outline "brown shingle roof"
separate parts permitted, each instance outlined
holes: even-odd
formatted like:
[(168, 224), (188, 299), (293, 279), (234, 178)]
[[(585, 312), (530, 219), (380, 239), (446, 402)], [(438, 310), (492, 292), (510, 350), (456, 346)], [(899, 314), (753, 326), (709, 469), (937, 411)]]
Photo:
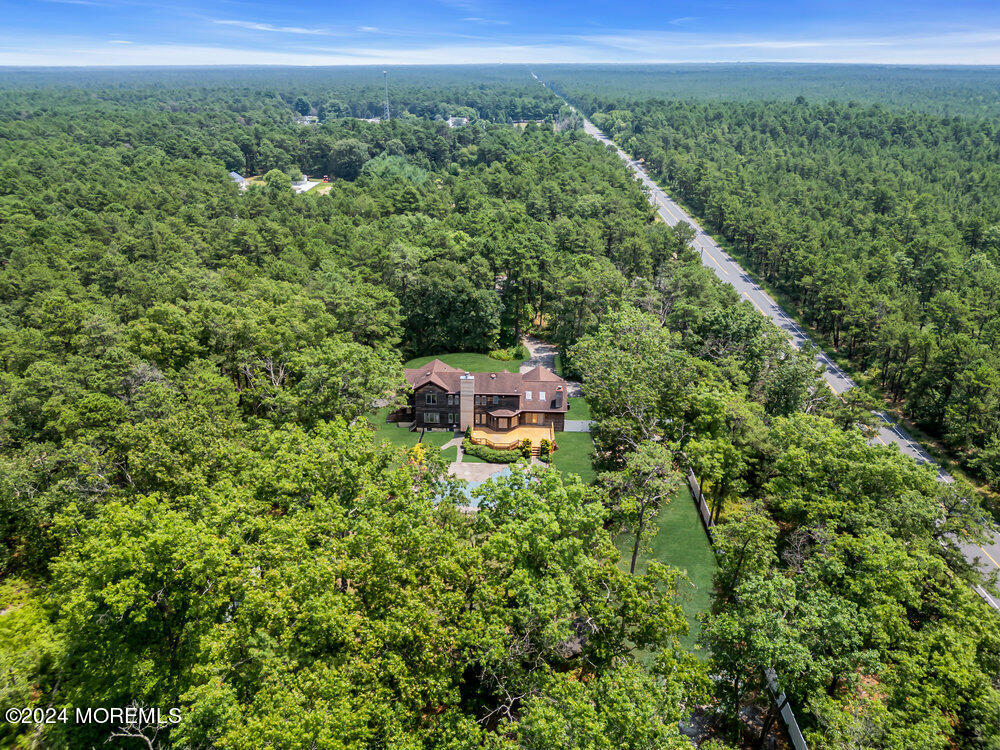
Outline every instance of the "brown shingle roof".
[(515, 395), (523, 392), (522, 378), (520, 374), (503, 371), (494, 373), (474, 373), (475, 381), (475, 391), (477, 395)]
[(434, 359), (419, 368), (405, 370), (405, 376), (407, 381), (414, 390), (431, 383), (449, 392), (459, 393), (459, 378), (463, 373), (463, 371), (450, 366), (438, 359)]
[[(568, 408), (566, 382), (550, 370), (539, 366), (523, 374), (504, 371), (492, 373), (474, 373), (475, 395), (519, 396), (519, 411), (544, 411), (565, 412)], [(415, 390), (431, 383), (449, 393), (460, 393), (460, 377), (465, 371), (449, 366), (437, 358), (418, 368), (405, 370), (406, 381)]]
[(522, 375), (524, 381), (544, 381), (558, 383), (565, 383), (562, 378), (552, 371), (539, 365)]

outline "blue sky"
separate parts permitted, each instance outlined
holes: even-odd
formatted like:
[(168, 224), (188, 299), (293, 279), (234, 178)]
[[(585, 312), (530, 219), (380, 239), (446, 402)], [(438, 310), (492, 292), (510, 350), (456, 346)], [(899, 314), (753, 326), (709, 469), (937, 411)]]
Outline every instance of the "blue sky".
[(1000, 64), (1000, 1), (948, 2), (881, 0), (828, 2), (771, 0), (679, 2), (648, 0), (499, 2), (494, 0), (282, 0), (0, 0), (0, 65), (135, 65), (280, 64), (287, 65), (607, 62), (783, 61), (954, 64)]

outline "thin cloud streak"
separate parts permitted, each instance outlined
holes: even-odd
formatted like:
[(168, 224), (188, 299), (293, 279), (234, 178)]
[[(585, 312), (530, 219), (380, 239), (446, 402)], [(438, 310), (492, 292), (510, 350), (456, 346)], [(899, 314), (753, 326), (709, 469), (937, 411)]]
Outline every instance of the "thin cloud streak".
[(238, 20), (216, 19), (212, 19), (212, 23), (237, 27), (257, 31), (280, 33), (312, 35), (325, 35), (323, 36), (335, 35), (334, 33), (324, 29), (312, 29), (300, 27), (288, 26), (276, 26), (265, 23)]
[[(241, 44), (185, 44), (147, 43), (121, 44), (119, 39), (109, 43), (70, 37), (39, 37), (0, 49), (0, 65), (27, 66), (64, 65), (321, 65), (522, 63), (572, 63), (787, 62), (893, 63), (904, 64), (1000, 64), (1000, 29), (927, 36), (867, 38), (721, 38), (710, 35), (674, 32), (617, 33), (588, 36), (568, 36), (511, 42), (467, 41), (446, 42), (442, 35), (435, 41), (400, 40), (395, 44), (368, 45), (369, 33), (355, 33), (350, 42), (332, 49), (321, 45), (271, 48)], [(306, 29), (312, 37), (342, 36), (326, 30)], [(298, 27), (274, 27), (265, 30), (295, 34)]]

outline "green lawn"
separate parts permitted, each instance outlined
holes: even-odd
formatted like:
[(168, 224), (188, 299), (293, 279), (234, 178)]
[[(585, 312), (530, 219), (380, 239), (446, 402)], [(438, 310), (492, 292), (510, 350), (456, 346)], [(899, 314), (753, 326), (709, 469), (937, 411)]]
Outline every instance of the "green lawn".
[(568, 400), (569, 406), (569, 410), (566, 415), (566, 419), (577, 420), (587, 420), (591, 419), (589, 403), (582, 397), (570, 397)]
[[(698, 614), (707, 611), (711, 604), (712, 580), (717, 567), (716, 559), (686, 484), (672, 502), (661, 510), (656, 519), (658, 531), (651, 543), (651, 554), (640, 552), (637, 572), (644, 571), (649, 558), (685, 571), (691, 582), (683, 581), (680, 587), (681, 603), (690, 627), (690, 634), (681, 640), (685, 647), (692, 648), (700, 630), (700, 624), (696, 618)], [(627, 569), (631, 556), (633, 537), (622, 535), (616, 541), (623, 556), (622, 565)]]
[(463, 453), (462, 463), (488, 463), (477, 456), (467, 453)]
[[(394, 423), (387, 423), (386, 419), (388, 412), (388, 408), (382, 408), (369, 417), (375, 431), (375, 438), (380, 441), (386, 441), (396, 447), (409, 448), (416, 444), (420, 436), (420, 432), (410, 432), (407, 428), (401, 427)], [(447, 430), (438, 432), (427, 432), (424, 436), (424, 442), (438, 447), (442, 446), (454, 437), (452, 432)]]
[(563, 376), (562, 367), (562, 359), (561, 354), (554, 354), (554, 367), (555, 371), (559, 376)]
[(587, 483), (592, 483), (596, 478), (596, 473), (591, 465), (590, 454), (593, 449), (593, 442), (589, 433), (575, 432), (560, 432), (555, 435), (558, 448), (553, 455), (552, 466), (563, 472), (577, 473)]
[(441, 449), (446, 461), (450, 463), (456, 462), (457, 458), (457, 452), (458, 450), (457, 446), (450, 446), (452, 447)]
[(416, 358), (405, 363), (404, 367), (410, 369), (416, 369), (435, 359), (439, 359), (450, 366), (469, 372), (496, 372), (506, 370), (514, 373), (519, 372), (521, 361), (504, 361), (491, 358), (483, 354), (473, 353), (454, 353), (450, 354), (441, 354)]

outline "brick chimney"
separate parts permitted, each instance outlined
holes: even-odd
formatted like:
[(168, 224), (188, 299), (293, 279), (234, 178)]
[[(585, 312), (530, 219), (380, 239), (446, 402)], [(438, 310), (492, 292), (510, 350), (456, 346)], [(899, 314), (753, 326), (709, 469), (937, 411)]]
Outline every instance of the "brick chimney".
[(475, 380), (474, 376), (468, 372), (460, 376), (460, 428), (463, 432), (474, 423), (474, 412)]

